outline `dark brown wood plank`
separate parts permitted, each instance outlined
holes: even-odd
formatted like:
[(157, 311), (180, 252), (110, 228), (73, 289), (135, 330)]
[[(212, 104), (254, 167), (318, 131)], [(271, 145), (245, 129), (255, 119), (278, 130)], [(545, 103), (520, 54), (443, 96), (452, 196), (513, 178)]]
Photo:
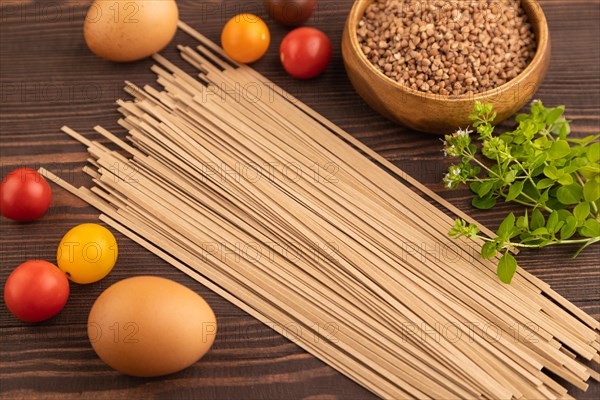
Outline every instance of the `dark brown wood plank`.
[[(0, 305), (0, 396), (4, 398), (91, 398), (110, 399), (147, 398), (264, 399), (368, 399), (374, 396), (227, 302), (130, 241), (117, 234), (121, 251), (117, 267), (106, 279), (91, 285), (74, 285), (66, 309), (51, 321), (38, 325), (20, 324), (4, 306)], [(88, 133), (96, 123), (121, 133), (113, 100), (126, 95), (121, 91), (124, 78), (140, 84), (154, 82), (149, 60), (123, 65), (108, 63), (89, 53), (82, 38), (82, 23), (89, 0), (59, 2), (3, 0), (0, 4), (0, 171), (3, 176), (16, 166), (44, 166), (78, 185), (89, 181), (81, 171), (87, 157), (85, 149), (58, 130), (64, 123)], [(298, 81), (286, 75), (278, 63), (277, 47), (287, 30), (273, 23), (265, 14), (261, 2), (227, 1), (204, 2), (179, 0), (181, 18), (217, 42), (224, 22), (239, 11), (253, 12), (265, 18), (271, 28), (272, 44), (268, 53), (254, 67), (462, 209), (469, 212), (494, 229), (510, 207), (502, 206), (488, 213), (471, 209), (467, 191), (446, 191), (440, 182), (448, 163), (442, 156), (439, 138), (394, 125), (375, 113), (356, 95), (345, 74), (338, 43), (351, 0), (320, 1), (318, 10), (308, 24), (326, 31), (334, 45), (334, 57), (325, 75), (310, 81)], [(96, 357), (87, 340), (85, 326), (88, 311), (98, 295), (111, 284), (126, 277), (147, 274), (160, 275), (182, 283), (199, 293), (213, 306), (221, 328), (213, 349), (201, 362), (180, 373), (160, 379), (140, 379), (123, 376), (111, 370)], [(552, 58), (549, 73), (536, 97), (551, 105), (565, 104), (577, 136), (600, 132), (600, 49), (599, 38), (600, 3), (596, 1), (547, 0), (542, 2), (552, 34)], [(53, 206), (46, 217), (32, 224), (15, 224), (1, 217), (0, 264), (0, 285), (16, 265), (33, 258), (53, 260), (60, 237), (73, 225), (97, 220), (98, 211), (55, 187)], [(597, 246), (573, 261), (570, 257), (575, 248), (549, 249), (523, 252), (518, 256), (521, 265), (554, 286), (556, 290), (595, 317), (600, 319), (600, 253)], [(573, 389), (575, 398), (590, 399), (600, 396), (600, 385), (593, 383), (587, 394)], [(180, 32), (173, 43), (194, 44), (193, 40)], [(172, 59), (178, 59), (173, 44), (164, 53)]]

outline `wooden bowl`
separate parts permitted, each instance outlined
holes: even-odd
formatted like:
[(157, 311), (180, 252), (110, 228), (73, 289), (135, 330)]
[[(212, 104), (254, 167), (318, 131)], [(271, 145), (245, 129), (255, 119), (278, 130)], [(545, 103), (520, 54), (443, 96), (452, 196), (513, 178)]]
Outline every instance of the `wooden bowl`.
[(393, 121), (420, 131), (441, 134), (455, 131), (459, 127), (467, 127), (471, 122), (468, 117), (476, 100), (493, 104), (498, 117), (494, 123), (499, 123), (514, 114), (530, 100), (538, 89), (548, 68), (550, 56), (550, 40), (546, 18), (537, 0), (522, 0), (521, 2), (535, 33), (537, 48), (533, 59), (523, 72), (508, 82), (492, 90), (476, 94), (451, 97), (414, 90), (398, 83), (385, 75), (370, 62), (360, 48), (357, 36), (357, 26), (366, 8), (374, 0), (356, 0), (347, 19), (342, 39), (342, 54), (347, 73), (356, 91), (372, 108)]

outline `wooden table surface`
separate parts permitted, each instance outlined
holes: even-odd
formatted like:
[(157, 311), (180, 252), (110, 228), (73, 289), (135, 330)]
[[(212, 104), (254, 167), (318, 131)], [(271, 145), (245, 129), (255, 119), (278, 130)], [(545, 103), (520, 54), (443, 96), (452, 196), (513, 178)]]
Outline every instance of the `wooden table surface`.
[[(91, 285), (71, 284), (71, 294), (65, 309), (55, 318), (37, 325), (20, 323), (0, 304), (0, 396), (4, 398), (187, 399), (369, 399), (375, 396), (123, 236), (117, 235), (120, 251), (118, 264), (108, 277)], [(82, 27), (88, 0), (40, 1), (1, 0), (0, 5), (0, 88), (1, 176), (17, 166), (43, 166), (77, 184), (88, 182), (81, 171), (87, 157), (85, 148), (58, 130), (64, 124), (88, 133), (97, 123), (120, 133), (114, 99), (125, 96), (121, 89), (125, 78), (141, 85), (154, 81), (150, 60), (121, 65), (106, 62), (90, 54), (83, 40)], [(320, 1), (318, 10), (308, 24), (326, 31), (334, 45), (334, 58), (325, 74), (311, 81), (297, 81), (285, 74), (278, 61), (277, 47), (287, 30), (267, 18), (260, 2), (179, 0), (181, 18), (214, 40), (219, 38), (221, 28), (228, 18), (244, 10), (264, 17), (272, 30), (272, 45), (267, 55), (255, 64), (255, 68), (462, 209), (473, 214), (486, 225), (494, 229), (510, 207), (503, 206), (494, 211), (478, 212), (471, 208), (467, 191), (446, 191), (440, 182), (448, 163), (442, 156), (439, 138), (398, 127), (376, 114), (356, 95), (344, 71), (340, 50), (340, 35), (352, 1)], [(182, 283), (203, 296), (214, 307), (220, 330), (212, 350), (204, 359), (185, 371), (160, 379), (140, 379), (120, 375), (101, 362), (91, 348), (86, 335), (86, 318), (95, 299), (110, 284), (127, 277), (147, 274), (160, 275)], [(599, 1), (551, 0), (542, 2), (552, 37), (552, 58), (548, 74), (537, 96), (550, 106), (564, 104), (576, 135), (599, 133), (600, 89)], [(53, 185), (53, 205), (45, 217), (35, 223), (18, 224), (1, 217), (0, 280), (2, 287), (12, 269), (28, 259), (55, 260), (56, 248), (63, 234), (75, 224), (97, 221), (98, 211)], [(548, 249), (522, 252), (518, 257), (520, 265), (552, 285), (557, 291), (596, 318), (600, 317), (600, 291), (599, 246), (595, 246), (573, 261), (570, 257), (575, 248)], [(193, 44), (193, 40), (180, 32), (164, 54), (177, 60), (174, 43)], [(593, 382), (587, 394), (573, 388), (572, 394), (578, 398), (598, 398), (600, 386)]]

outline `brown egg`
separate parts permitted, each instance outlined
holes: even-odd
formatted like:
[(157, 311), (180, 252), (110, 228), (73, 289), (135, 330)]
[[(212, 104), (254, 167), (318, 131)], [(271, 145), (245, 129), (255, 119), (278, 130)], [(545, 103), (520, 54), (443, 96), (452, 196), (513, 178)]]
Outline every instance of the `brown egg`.
[(180, 284), (167, 279), (150, 276), (142, 276), (122, 280), (109, 287), (98, 297), (91, 310), (88, 320), (88, 336), (95, 351), (100, 358), (114, 369), (125, 374), (142, 377), (160, 376), (177, 372), (190, 366), (202, 357), (212, 346), (217, 328), (215, 315), (204, 299), (191, 290)]
[(89, 8), (84, 25), (84, 37), (89, 48), (97, 55), (110, 61), (123, 62), (133, 61), (145, 58), (163, 49), (173, 38), (176, 32), (179, 14), (175, 0), (95, 0)]

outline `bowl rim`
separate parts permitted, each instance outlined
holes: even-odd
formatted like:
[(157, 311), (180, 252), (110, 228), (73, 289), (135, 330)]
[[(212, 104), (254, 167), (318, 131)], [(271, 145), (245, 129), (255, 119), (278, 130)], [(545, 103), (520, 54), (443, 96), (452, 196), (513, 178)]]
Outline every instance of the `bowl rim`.
[[(377, 77), (384, 80), (390, 84), (412, 95), (421, 97), (430, 100), (449, 102), (456, 102), (484, 100), (494, 96), (498, 96), (521, 82), (543, 63), (546, 52), (549, 46), (549, 33), (547, 21), (544, 13), (538, 0), (520, 0), (521, 5), (525, 10), (532, 25), (534, 32), (534, 36), (537, 42), (536, 51), (532, 59), (523, 71), (513, 78), (505, 83), (495, 88), (483, 92), (472, 94), (464, 94), (456, 96), (450, 96), (420, 91), (401, 84), (393, 80), (372, 64), (368, 59), (360, 47), (358, 40), (357, 29), (359, 20), (361, 19), (368, 5), (376, 0), (355, 0), (348, 16), (346, 24), (352, 50), (358, 54), (358, 60), (370, 70), (376, 73)], [(531, 20), (531, 15), (535, 15), (537, 22), (537, 26), (534, 26)], [(359, 15), (358, 9), (362, 4), (367, 3), (363, 10)], [(528, 6), (532, 13), (528, 12)], [(539, 30), (539, 36), (535, 31)]]

